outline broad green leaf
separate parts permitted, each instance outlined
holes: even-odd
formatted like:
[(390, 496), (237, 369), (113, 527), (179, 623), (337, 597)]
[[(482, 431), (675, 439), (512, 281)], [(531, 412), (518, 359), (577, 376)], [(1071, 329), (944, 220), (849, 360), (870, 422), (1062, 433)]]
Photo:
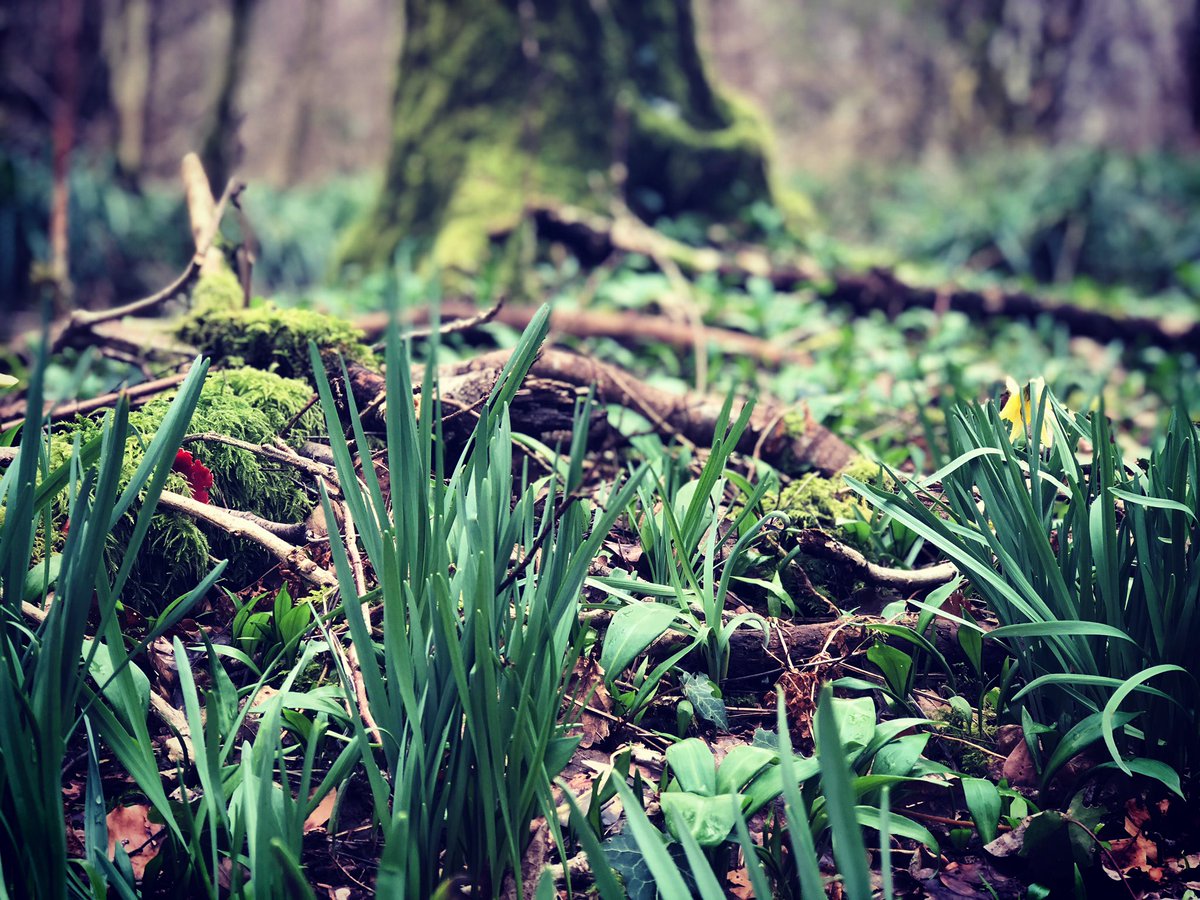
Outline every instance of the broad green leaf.
[(680, 614), (679, 608), (652, 602), (642, 602), (623, 607), (614, 614), (605, 636), (600, 663), (605, 673), (605, 679), (609, 684), (626, 669), (640, 653), (667, 630)]
[(633, 791), (621, 779), (616, 779), (613, 783), (625, 811), (627, 825), (637, 843), (656, 882), (659, 893), (665, 900), (690, 900), (691, 893), (684, 878), (667, 850), (661, 833), (651, 825)]
[(1109, 725), (1104, 725), (1102, 713), (1092, 713), (1072, 727), (1059, 743), (1047, 761), (1042, 773), (1041, 782), (1044, 787), (1062, 765), (1102, 737), (1106, 731), (1121, 727), (1135, 717), (1136, 713), (1122, 713), (1115, 716)]
[[(909, 818), (892, 812), (888, 818), (888, 831), (891, 835), (903, 837), (923, 843), (933, 854), (940, 854), (940, 845), (929, 830)], [(855, 815), (858, 824), (882, 832), (883, 824), (880, 808), (871, 806), (856, 806)], [(838, 855), (840, 866), (842, 857)]]
[(1175, 672), (1189, 674), (1180, 666), (1169, 663), (1149, 667), (1126, 680), (1124, 684), (1116, 690), (1102, 711), (1100, 729), (1107, 747), (1113, 759), (1121, 770), (1130, 775), (1131, 771), (1121, 757), (1115, 743), (1115, 731), (1122, 723), (1116, 721), (1119, 717), (1117, 712), (1123, 700), (1141, 684), (1159, 675)]
[(684, 672), (680, 674), (680, 682), (685, 698), (692, 703), (697, 715), (705, 720), (714, 724), (722, 731), (728, 731), (729, 726), (727, 712), (724, 702), (710, 678), (704, 672), (694, 675)]
[(901, 650), (877, 640), (867, 652), (867, 659), (880, 669), (892, 691), (898, 696), (906, 697), (911, 688), (911, 679), (913, 672), (913, 658)]
[(735, 803), (741, 803), (736, 794), (722, 794), (707, 796), (686, 792), (668, 791), (660, 795), (660, 802), (668, 829), (679, 840), (683, 831), (688, 831), (701, 846), (710, 847), (724, 842), (733, 830), (735, 822)]
[[(1172, 767), (1162, 761), (1143, 758), (1124, 759), (1125, 765), (1131, 773), (1156, 780), (1184, 799), (1179, 773)], [(1109, 761), (1096, 766), (1092, 771), (1113, 768), (1119, 768), (1115, 762)]]
[(715, 759), (707, 744), (698, 738), (690, 738), (676, 743), (666, 750), (666, 760), (682, 791), (689, 792), (704, 796), (711, 796), (717, 792), (718, 775)]
[(1001, 798), (996, 786), (986, 779), (974, 777), (962, 777), (961, 782), (967, 807), (971, 814), (982, 841), (988, 843), (996, 838), (1001, 809)]
[[(627, 895), (629, 900), (656, 900), (658, 893), (654, 877), (639, 846), (631, 831), (627, 829), (605, 840), (601, 846), (604, 859), (620, 876), (625, 890), (616, 895), (621, 900)], [(586, 842), (580, 838), (587, 850)], [(593, 857), (589, 851), (589, 860)], [(606, 895), (603, 900), (610, 900)]]
[(874, 702), (870, 697), (848, 698), (834, 698), (830, 692), (830, 713), (825, 717), (819, 717), (814, 720), (814, 738), (819, 746), (821, 742), (820, 729), (825, 721), (832, 721), (836, 723), (836, 729), (846, 753), (858, 753), (870, 743), (875, 731), (876, 723), (876, 712)]
[(741, 791), (769, 766), (777, 762), (778, 758), (777, 752), (748, 745), (739, 745), (730, 750), (722, 760), (717, 770), (716, 783), (716, 793), (735, 793)]
[(910, 774), (924, 750), (930, 738), (929, 732), (899, 737), (880, 748), (874, 755), (871, 770), (873, 774), (903, 776)]

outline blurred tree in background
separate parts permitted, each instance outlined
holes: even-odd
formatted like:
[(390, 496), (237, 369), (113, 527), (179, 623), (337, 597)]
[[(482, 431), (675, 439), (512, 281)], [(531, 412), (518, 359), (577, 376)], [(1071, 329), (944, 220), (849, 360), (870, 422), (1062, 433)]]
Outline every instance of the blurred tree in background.
[(368, 265), (386, 263), (401, 241), (414, 238), (430, 246), (436, 263), (473, 269), (486, 258), (489, 231), (514, 227), (528, 198), (542, 194), (577, 203), (605, 205), (610, 176), (633, 210), (647, 219), (690, 212), (732, 221), (752, 202), (770, 197), (763, 131), (756, 116), (720, 92), (709, 79), (698, 51), (691, 0), (617, 0), (603, 5), (580, 0), (404, 0), (405, 35), (397, 79), (392, 146), (381, 196), (370, 218), (350, 237), (346, 259)]

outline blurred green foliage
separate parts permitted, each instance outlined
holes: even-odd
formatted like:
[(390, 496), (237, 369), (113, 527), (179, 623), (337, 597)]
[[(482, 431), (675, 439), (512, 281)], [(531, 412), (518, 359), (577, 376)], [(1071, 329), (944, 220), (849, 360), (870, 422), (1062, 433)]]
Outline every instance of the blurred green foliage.
[(883, 246), (894, 260), (935, 262), (948, 269), (967, 267), (1046, 283), (1086, 279), (1103, 284), (1126, 284), (1146, 293), (1177, 289), (1197, 298), (1200, 290), (1200, 160), (1162, 153), (1134, 157), (1097, 149), (1030, 149), (984, 155), (953, 166), (891, 167), (856, 166), (836, 180), (799, 179), (825, 216), (828, 229), (840, 239)]
[[(151, 183), (136, 191), (121, 180), (112, 158), (88, 159), (80, 157), (70, 173), (70, 270), (78, 298), (92, 306), (127, 301), (159, 289), (182, 271), (193, 249), (181, 185), (173, 182)], [(373, 191), (374, 175), (337, 178), (318, 185), (281, 190), (254, 182), (242, 195), (242, 205), (256, 246), (255, 289), (268, 294), (300, 288), (323, 281), (339, 232), (366, 209)], [(48, 227), (52, 181), (48, 161), (31, 159), (0, 150), (0, 294), (28, 302), (33, 297), (30, 281), (36, 262), (49, 259)], [(238, 219), (228, 215), (222, 231), (231, 244), (242, 241)]]

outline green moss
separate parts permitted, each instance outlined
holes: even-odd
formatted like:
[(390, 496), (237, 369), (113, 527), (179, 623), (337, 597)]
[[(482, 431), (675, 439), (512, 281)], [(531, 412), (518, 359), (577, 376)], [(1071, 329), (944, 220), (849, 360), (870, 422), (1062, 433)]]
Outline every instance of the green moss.
[[(839, 529), (839, 523), (871, 515), (871, 510), (844, 481), (845, 475), (870, 484), (882, 485), (891, 480), (881, 474), (879, 466), (865, 458), (857, 458), (833, 477), (827, 478), (814, 473), (799, 477), (781, 491), (764, 497), (763, 506), (766, 511), (778, 510), (787, 514), (791, 527), (799, 529), (817, 529), (833, 533), (871, 556), (871, 548), (860, 543), (854, 536)], [(848, 576), (845, 567), (800, 553), (787, 567), (779, 571), (782, 584), (805, 614), (814, 615), (826, 612), (825, 603), (841, 606), (860, 584), (853, 576)]]
[[(213, 559), (230, 559), (224, 580), (238, 587), (257, 579), (271, 564), (259, 547), (198, 524), (185, 515), (163, 511), (154, 516), (145, 542), (135, 562), (123, 602), (147, 612), (155, 612), (191, 588), (212, 569)], [(216, 432), (251, 443), (262, 443), (271, 439), (307, 402), (311, 390), (304, 382), (249, 368), (213, 373), (205, 383), (189, 428), (190, 432)], [(301, 522), (314, 503), (294, 471), (269, 462), (252, 453), (220, 443), (192, 442), (185, 448), (213, 472), (212, 504), (253, 512), (271, 521)], [(130, 414), (131, 435), (126, 444), (122, 483), (132, 475), (169, 407), (173, 395), (164, 395)], [(97, 420), (82, 418), (53, 436), (50, 465), (69, 457), (75, 434), (85, 441), (100, 431)], [(138, 510), (136, 504), (115, 527), (106, 547), (106, 563), (112, 572), (122, 563)], [(188, 496), (192, 490), (183, 474), (171, 473), (166, 480), (166, 490)], [(318, 413), (310, 411), (302, 420), (296, 434), (319, 430)], [(59, 526), (67, 513), (65, 492), (59, 500)]]
[(288, 378), (301, 378), (312, 382), (309, 343), (314, 341), (325, 356), (337, 355), (369, 365), (374, 363), (374, 355), (362, 342), (362, 334), (346, 321), (310, 310), (280, 308), (267, 301), (260, 301), (249, 309), (211, 309), (203, 313), (197, 311), (183, 320), (178, 329), (179, 337), (212, 359), (214, 366), (250, 367)]
[(764, 507), (769, 511), (779, 510), (787, 514), (794, 528), (833, 530), (841, 520), (854, 519), (857, 512), (867, 516), (869, 508), (842, 479), (845, 474), (860, 480), (874, 482), (878, 480), (879, 468), (864, 460), (856, 460), (835, 476), (828, 478), (812, 473), (799, 477), (779, 492), (764, 498)]
[(214, 272), (209, 272), (201, 275), (192, 291), (191, 298), (191, 308), (194, 316), (202, 316), (236, 310), (243, 306), (244, 293), (241, 285), (235, 275), (228, 268), (222, 268)]

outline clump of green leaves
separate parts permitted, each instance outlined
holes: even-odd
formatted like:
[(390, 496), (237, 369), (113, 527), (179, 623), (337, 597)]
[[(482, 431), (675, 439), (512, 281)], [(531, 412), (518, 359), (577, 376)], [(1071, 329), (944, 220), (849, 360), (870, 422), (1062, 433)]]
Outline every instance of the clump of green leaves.
[[(32, 374), (18, 454), (0, 477), (0, 508), (4, 513), (0, 544), (0, 891), (7, 896), (105, 896), (108, 884), (127, 897), (133, 888), (126, 864), (110, 861), (92, 723), (123, 763), (129, 745), (110, 739), (109, 724), (126, 717), (138, 738), (150, 743), (145, 724), (150, 682), (130, 660), (142, 647), (129, 648), (118, 624), (117, 606), (130, 583), (133, 559), (148, 535), (157, 499), (169, 479), (175, 454), (199, 395), (208, 364), (197, 361), (132, 473), (124, 473), (130, 414), (128, 400), (123, 396), (88, 442), (77, 436), (66, 459), (51, 467), (41, 412), (45, 351)], [(68, 864), (62, 801), (62, 772), (68, 744), (86, 724), (92, 764), (86, 789), (85, 834), (86, 855), (75, 868)], [(72, 526), (59, 554), (35, 555), (36, 544), (47, 545), (53, 498), (65, 489)], [(102, 564), (108, 538), (117, 522), (132, 514), (127, 557), (113, 571)], [(170, 807), (156, 767), (129, 769), (152, 804), (169, 817)], [(151, 641), (187, 611), (220, 574), (220, 566), (188, 594), (146, 640)], [(40, 608), (45, 617), (37, 627), (27, 627), (25, 602)]]
[[(377, 878), (380, 894), (427, 898), (444, 878), (466, 872), (485, 896), (497, 891), (506, 871), (518, 872), (530, 835), (529, 823), (540, 808), (555, 823), (550, 781), (567, 763), (579, 739), (566, 736), (558, 720), (567, 678), (580, 654), (579, 593), (598, 547), (636, 487), (640, 476), (612, 489), (592, 510), (573, 496), (582, 482), (587, 408), (579, 409), (569, 454), (545, 481), (514, 480), (513, 439), (506, 411), (547, 332), (549, 307), (540, 311), (512, 354), (480, 415), (470, 442), (455, 466), (446, 470), (433, 360), (426, 369), (419, 415), (407, 401), (387, 404), (387, 460), (392, 492), (388, 502), (370, 465), (358, 472), (349, 442), (345, 440), (317, 346), (312, 346), (312, 359), (347, 505), (379, 583), (383, 614), (382, 642), (376, 643), (354, 600), (358, 593), (343, 542), (332, 535), (331, 546), (352, 637), (360, 663), (370, 717), (379, 726), (380, 754), (368, 750), (363, 722), (355, 720), (377, 815), (387, 838)], [(391, 398), (412, 397), (409, 359), (394, 321), (387, 338), (386, 390)], [(355, 448), (362, 453), (368, 442), (352, 399), (348, 403)], [(528, 559), (514, 568), (513, 557)]]
[[(1041, 770), (1045, 780), (1074, 753), (1102, 738), (1118, 768), (1154, 775), (1178, 790), (1177, 771), (1196, 765), (1200, 736), (1195, 709), (1200, 677), (1200, 531), (1200, 432), (1181, 406), (1142, 466), (1127, 466), (1103, 411), (1085, 417), (1065, 409), (1048, 391), (1032, 399), (1016, 429), (993, 404), (957, 406), (950, 421), (949, 438), (953, 461), (925, 481), (901, 484), (893, 494), (852, 481), (865, 498), (911, 528), (957, 564), (997, 616), (1002, 627), (982, 634), (983, 639), (1003, 641), (1017, 662), (1024, 685), (1012, 699), (1023, 700), (1027, 727), (1036, 722), (1055, 724), (1063, 737)], [(958, 618), (960, 628), (979, 630), (973, 622)], [(1076, 449), (1083, 442), (1090, 450), (1090, 459)], [(940, 493), (927, 487), (940, 480)]]

